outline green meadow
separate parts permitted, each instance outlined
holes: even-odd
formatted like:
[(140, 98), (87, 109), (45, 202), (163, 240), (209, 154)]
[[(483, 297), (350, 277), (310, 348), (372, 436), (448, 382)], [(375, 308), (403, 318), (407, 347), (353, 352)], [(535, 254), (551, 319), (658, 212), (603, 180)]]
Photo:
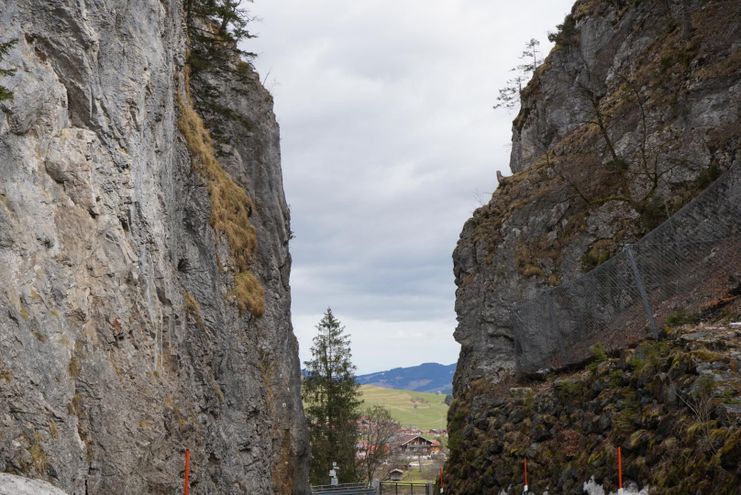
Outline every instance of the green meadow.
[(363, 407), (367, 407), (375, 405), (381, 405), (388, 409), (393, 418), (405, 427), (416, 427), (422, 429), (445, 429), (448, 407), (444, 402), (445, 395), (379, 387), (371, 385), (362, 385), (360, 388), (361, 396), (364, 402)]

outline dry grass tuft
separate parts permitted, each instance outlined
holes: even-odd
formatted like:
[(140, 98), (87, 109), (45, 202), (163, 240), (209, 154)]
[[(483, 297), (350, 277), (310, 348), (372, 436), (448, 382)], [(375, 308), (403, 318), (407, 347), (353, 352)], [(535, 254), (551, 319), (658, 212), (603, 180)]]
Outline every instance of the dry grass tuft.
[(73, 415), (79, 417), (82, 411), (82, 402), (81, 397), (79, 393), (75, 393), (71, 400), (67, 406), (67, 410), (69, 415)]
[(186, 313), (194, 318), (199, 329), (205, 331), (206, 329), (202, 314), (201, 308), (199, 303), (191, 293), (186, 291), (184, 297), (184, 302)]
[(42, 438), (38, 432), (34, 434), (32, 445), (29, 450), (31, 455), (34, 467), (37, 473), (42, 474), (46, 473), (48, 465), (48, 458), (41, 444)]
[(200, 116), (193, 107), (188, 96), (182, 98), (179, 94), (178, 103), (180, 112), (179, 127), (191, 155), (193, 167), (206, 182), (212, 207), (211, 224), (215, 231), (226, 237), (237, 272), (235, 276), (235, 287), (231, 292), (236, 298), (240, 311), (246, 310), (256, 316), (262, 316), (264, 312), (264, 290), (255, 276), (250, 270), (249, 265), (256, 247), (256, 232), (249, 219), (253, 206), (253, 202), (242, 187), (234, 181), (217, 160), (212, 140)]
[(236, 299), (241, 311), (248, 310), (257, 316), (263, 316), (265, 307), (265, 296), (264, 289), (254, 275), (250, 272), (240, 272), (235, 277), (235, 286), (231, 293)]
[(14, 380), (14, 376), (11, 370), (5, 367), (1, 359), (0, 362), (0, 380), (4, 381), (5, 383), (9, 383)]
[(73, 355), (70, 360), (68, 364), (68, 370), (70, 375), (74, 378), (79, 378), (81, 370), (81, 364), (79, 359), (77, 356)]
[(292, 473), (294, 454), (292, 439), (290, 430), (283, 430), (280, 442), (280, 448), (273, 460), (272, 481), (274, 493), (294, 493), (294, 485)]
[(59, 435), (59, 430), (54, 420), (49, 419), (48, 421), (48, 425), (50, 434), (53, 439), (58, 439)]

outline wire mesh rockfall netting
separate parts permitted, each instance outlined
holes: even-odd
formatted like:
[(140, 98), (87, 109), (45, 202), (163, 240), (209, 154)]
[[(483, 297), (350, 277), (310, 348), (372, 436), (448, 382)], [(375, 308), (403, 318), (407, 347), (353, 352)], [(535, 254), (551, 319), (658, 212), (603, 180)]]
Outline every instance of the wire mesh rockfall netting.
[(668, 317), (675, 312), (696, 312), (727, 295), (732, 278), (741, 273), (741, 166), (736, 164), (692, 201), (635, 244), (627, 246), (619, 253), (589, 272), (568, 283), (540, 292), (534, 298), (515, 306), (512, 313), (517, 367), (520, 372), (533, 373), (544, 368), (559, 368), (583, 361), (592, 355), (592, 346), (600, 342), (606, 349), (615, 349), (649, 336), (655, 336)]

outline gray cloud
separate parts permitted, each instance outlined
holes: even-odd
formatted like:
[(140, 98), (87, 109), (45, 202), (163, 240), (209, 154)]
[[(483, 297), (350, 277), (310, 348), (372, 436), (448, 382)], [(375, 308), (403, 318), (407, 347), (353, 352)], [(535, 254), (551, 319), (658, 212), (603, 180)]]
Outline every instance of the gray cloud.
[(294, 262), (292, 279), (294, 323), (305, 360), (317, 322), (326, 306), (332, 306), (353, 336), (355, 361), (362, 372), (435, 360), (452, 363), (459, 349), (452, 337), (455, 324), (451, 254), (463, 223), (496, 187), (495, 170), (507, 171), (512, 114), (492, 111), (498, 90), (510, 76), (508, 69), (517, 64), (524, 43), (533, 36), (545, 43), (546, 32), (561, 22), (572, 0), (532, 0), (519, 2), (480, 0), (443, 0), (436, 2), (417, 0), (257, 0), (250, 10), (263, 20), (252, 27), (260, 35), (247, 46), (259, 54), (255, 63), (274, 96), (281, 129), (285, 184), (296, 236), (291, 245)]

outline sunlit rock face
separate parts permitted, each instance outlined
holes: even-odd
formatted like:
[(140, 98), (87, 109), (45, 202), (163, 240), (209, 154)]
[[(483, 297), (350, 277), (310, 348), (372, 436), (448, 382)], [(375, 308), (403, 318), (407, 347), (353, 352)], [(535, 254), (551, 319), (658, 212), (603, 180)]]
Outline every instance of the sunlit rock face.
[(223, 169), (252, 200), (250, 221), (257, 241), (249, 269), (265, 292), (261, 317), (240, 309), (234, 293), (235, 258), (223, 234), (215, 229), (208, 184), (196, 169), (179, 126), (181, 101), (187, 97), (186, 57), (189, 49), (181, 2), (139, 0), (94, 2), (9, 0), (0, 11), (0, 41), (18, 40), (1, 65), (16, 68), (16, 74), (0, 80), (15, 96), (0, 104), (0, 427), (0, 471), (46, 480), (69, 494), (173, 493), (182, 488), (185, 448), (191, 449), (191, 485), (201, 493), (305, 493), (308, 455), (300, 392), (297, 346), (290, 323), (289, 215), (282, 188), (278, 127), (272, 111), (272, 99), (250, 67), (229, 57), (191, 77), (191, 97), (213, 138), (213, 146)]
[[(481, 453), (482, 440), (470, 432), (502, 398), (490, 395), (490, 386), (516, 373), (517, 365), (512, 310), (516, 302), (526, 300), (542, 289), (569, 282), (642, 237), (693, 198), (722, 173), (741, 161), (739, 154), (741, 91), (740, 22), (738, 6), (726, 1), (625, 2), (579, 0), (556, 37), (556, 45), (522, 93), (521, 111), (513, 122), (512, 176), (503, 178), (488, 204), (476, 210), (463, 228), (453, 256), (458, 324), (454, 336), (462, 346), (454, 382), (454, 400), (449, 417), (451, 436), (464, 435), (463, 449)], [(474, 477), (478, 471), (466, 472), (452, 453), (451, 483), (456, 473)]]
[(48, 483), (38, 480), (25, 478), (20, 476), (4, 473), (0, 473), (0, 495), (66, 495), (66, 494)]

